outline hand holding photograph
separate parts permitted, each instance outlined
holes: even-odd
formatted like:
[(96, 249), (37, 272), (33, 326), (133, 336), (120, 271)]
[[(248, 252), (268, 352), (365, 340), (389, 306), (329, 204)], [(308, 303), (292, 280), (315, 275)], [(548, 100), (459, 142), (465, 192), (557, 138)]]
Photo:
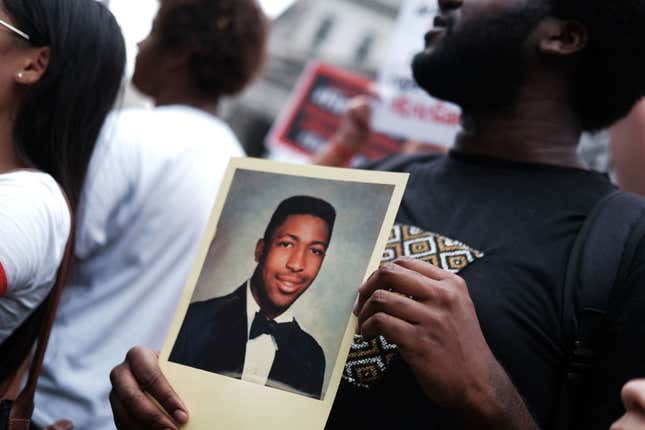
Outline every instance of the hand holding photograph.
[(191, 276), (187, 283), (161, 356), (162, 369), (192, 411), (188, 429), (253, 429), (257, 428), (302, 429), (323, 429), (333, 402), (355, 328), (355, 319), (351, 312), (360, 285), (369, 273), (377, 268), (405, 187), (408, 175), (400, 174), (283, 164), (251, 159), (233, 159), (230, 165)]

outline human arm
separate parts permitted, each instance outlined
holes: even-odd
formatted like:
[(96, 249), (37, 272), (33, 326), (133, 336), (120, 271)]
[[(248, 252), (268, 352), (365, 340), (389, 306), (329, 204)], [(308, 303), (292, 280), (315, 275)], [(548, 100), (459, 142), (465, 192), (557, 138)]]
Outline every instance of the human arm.
[(458, 411), (457, 415), (463, 418), (463, 428), (474, 429), (513, 429), (532, 430), (538, 427), (506, 372), (496, 360), (483, 335), (466, 285), (462, 278), (423, 262), (411, 259), (400, 259), (382, 267), (361, 287), (359, 299), (355, 311), (359, 318), (359, 332), (366, 336), (382, 335), (398, 345), (402, 356), (414, 373), (420, 385), (428, 397), (442, 407)]
[(67, 204), (59, 187), (51, 177), (45, 174), (31, 171), (20, 171), (4, 175), (0, 179), (0, 341), (1, 344), (43, 301), (53, 286), (69, 235), (70, 227), (70, 214)]
[[(176, 430), (188, 421), (188, 413), (187, 408), (162, 373), (158, 363), (158, 353), (149, 349), (134, 346), (127, 354), (124, 362), (114, 368), (110, 375), (112, 390), (110, 394), (110, 401), (116, 426), (119, 430), (156, 429), (167, 429)], [(156, 400), (163, 410), (158, 407), (149, 396)]]
[(318, 153), (313, 158), (311, 162), (316, 165), (333, 166), (344, 166), (352, 159), (369, 140), (371, 132), (369, 123), (371, 114), (370, 103), (373, 97), (367, 96), (358, 96), (351, 99), (348, 103), (347, 109), (341, 121), (339, 129), (332, 137), (327, 145)]

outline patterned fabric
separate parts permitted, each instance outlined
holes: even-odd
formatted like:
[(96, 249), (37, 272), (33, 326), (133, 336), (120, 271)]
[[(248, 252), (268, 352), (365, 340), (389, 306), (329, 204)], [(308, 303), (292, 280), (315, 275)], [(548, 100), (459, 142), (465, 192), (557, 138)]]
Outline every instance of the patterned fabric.
[[(381, 262), (386, 263), (392, 261), (401, 256), (412, 257), (432, 264), (453, 273), (457, 273), (485, 255), (481, 252), (473, 249), (462, 243), (421, 229), (414, 226), (395, 224), (391, 232)], [(359, 335), (355, 335), (345, 367), (343, 375), (344, 379), (352, 384), (362, 388), (369, 388), (377, 383), (385, 376), (391, 364), (398, 356), (398, 347), (381, 336), (368, 340)]]

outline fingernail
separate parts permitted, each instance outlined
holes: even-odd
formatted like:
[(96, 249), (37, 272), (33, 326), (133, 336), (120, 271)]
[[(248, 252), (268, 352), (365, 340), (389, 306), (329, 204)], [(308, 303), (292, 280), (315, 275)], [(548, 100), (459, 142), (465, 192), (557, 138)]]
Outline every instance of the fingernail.
[(185, 412), (179, 409), (175, 411), (173, 415), (174, 415), (175, 420), (179, 422), (180, 423), (184, 423), (188, 421), (188, 414)]
[(355, 305), (353, 309), (353, 314), (356, 316), (358, 316), (358, 304), (355, 304)]

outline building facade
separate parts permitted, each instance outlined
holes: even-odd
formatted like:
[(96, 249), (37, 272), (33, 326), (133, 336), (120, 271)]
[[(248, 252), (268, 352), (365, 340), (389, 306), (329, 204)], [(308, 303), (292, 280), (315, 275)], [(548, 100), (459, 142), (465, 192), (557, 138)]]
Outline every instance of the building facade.
[(242, 95), (225, 103), (223, 115), (234, 129), (250, 155), (259, 156), (264, 154), (264, 139), (270, 128), (287, 102), (303, 70), (310, 61), (316, 59), (371, 77), (375, 76), (388, 51), (391, 33), (402, 0), (299, 0), (273, 21), (269, 45), (269, 58), (262, 75), (258, 81)]

